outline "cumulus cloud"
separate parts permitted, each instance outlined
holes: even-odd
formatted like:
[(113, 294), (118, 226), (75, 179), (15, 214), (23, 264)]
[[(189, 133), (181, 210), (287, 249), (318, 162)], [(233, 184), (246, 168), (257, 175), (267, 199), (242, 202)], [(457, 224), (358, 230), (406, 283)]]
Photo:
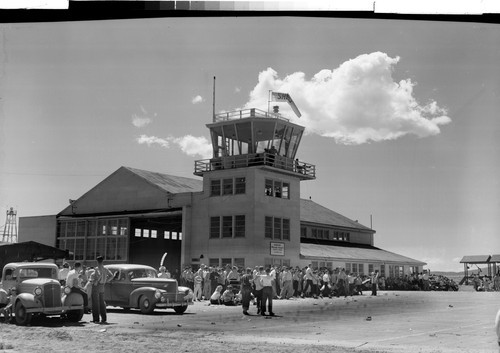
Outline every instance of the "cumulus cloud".
[[(152, 116), (151, 118), (145, 108), (141, 105), (140, 108), (141, 112), (138, 114), (133, 114), (132, 117), (132, 124), (137, 127), (140, 128), (145, 126), (151, 123), (152, 121)], [(154, 112), (153, 117), (157, 116)]]
[(451, 122), (446, 110), (438, 106), (437, 102), (431, 101), (424, 105), (420, 104), (413, 95), (413, 90), (416, 84), (409, 79), (395, 82), (392, 77), (392, 71), (401, 58), (392, 58), (380, 51), (368, 54), (364, 54), (343, 63), (335, 70), (325, 69), (315, 74), (311, 79), (307, 79), (304, 73), (297, 72), (282, 78), (271, 67), (259, 74), (258, 83), (250, 93), (249, 100), (243, 108), (257, 107), (267, 111), (269, 91), (289, 93), (302, 113), (302, 117), (297, 120), (287, 103), (279, 103), (281, 112), (307, 128), (305, 132), (333, 138), (337, 143), (350, 144), (358, 144), (396, 139), (406, 135), (413, 135), (423, 138), (441, 133), (440, 127)]
[(168, 148), (170, 147), (170, 142), (166, 139), (160, 138), (153, 136), (142, 135), (135, 140), (140, 144), (146, 144), (149, 146), (157, 144), (161, 146), (161, 147)]
[(204, 98), (202, 96), (198, 95), (196, 96), (192, 99), (192, 104), (198, 104), (204, 102)]
[(212, 149), (211, 144), (207, 138), (202, 136), (200, 137), (196, 137), (191, 135), (187, 135), (182, 137), (174, 137), (170, 136), (165, 138), (160, 138), (153, 136), (142, 135), (135, 140), (140, 144), (146, 144), (149, 146), (157, 144), (165, 148), (170, 148), (173, 143), (175, 145), (182, 150), (181, 151), (190, 156), (199, 156), (204, 159), (206, 158), (210, 158), (212, 154)]

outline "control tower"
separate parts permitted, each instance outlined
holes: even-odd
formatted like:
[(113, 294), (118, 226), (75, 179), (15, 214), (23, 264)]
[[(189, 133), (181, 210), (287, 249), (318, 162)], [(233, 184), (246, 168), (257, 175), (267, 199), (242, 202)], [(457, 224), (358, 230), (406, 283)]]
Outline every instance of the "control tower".
[(257, 109), (247, 109), (214, 115), (214, 123), (206, 125), (210, 129), (213, 151), (213, 159), (195, 161), (195, 175), (202, 176), (206, 173), (216, 170), (259, 166), (275, 172), (292, 175), (302, 180), (315, 179), (315, 166), (311, 164), (300, 161), (295, 157), (305, 128), (292, 123), (278, 113), (270, 113)]
[(270, 113), (257, 109), (245, 109), (213, 115), (213, 122), (206, 125), (210, 131), (213, 151), (213, 158), (195, 161), (194, 175), (203, 176), (203, 185), (204, 195), (199, 207), (193, 207), (193, 234), (199, 234), (201, 238), (187, 245), (193, 257), (201, 253), (213, 266), (231, 263), (240, 267), (263, 265), (284, 265), (297, 264), (300, 258), (300, 182), (315, 179), (316, 173), (315, 165), (299, 160), (296, 156), (305, 127), (293, 123), (277, 112)]

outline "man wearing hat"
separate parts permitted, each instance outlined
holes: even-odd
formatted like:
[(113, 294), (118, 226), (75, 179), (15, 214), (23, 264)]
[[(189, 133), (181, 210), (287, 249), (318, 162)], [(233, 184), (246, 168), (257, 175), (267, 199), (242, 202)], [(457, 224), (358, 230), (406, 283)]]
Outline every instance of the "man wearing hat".
[(105, 287), (105, 283), (106, 283), (113, 278), (113, 274), (108, 269), (104, 268), (103, 262), (104, 258), (100, 255), (97, 259), (97, 266), (94, 271), (90, 278), (90, 282), (92, 283), (92, 309), (93, 323), (99, 323), (99, 319), (101, 318), (101, 324), (107, 324), (107, 318), (106, 305), (104, 299)]

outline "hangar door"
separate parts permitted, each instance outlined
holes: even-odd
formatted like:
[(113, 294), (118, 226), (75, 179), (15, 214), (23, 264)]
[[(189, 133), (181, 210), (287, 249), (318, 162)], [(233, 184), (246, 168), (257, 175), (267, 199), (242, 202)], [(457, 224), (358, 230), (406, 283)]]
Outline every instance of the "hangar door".
[(130, 235), (129, 258), (131, 263), (148, 265), (158, 269), (162, 258), (166, 251), (167, 255), (163, 263), (173, 276), (180, 273), (181, 259), (182, 223), (182, 212), (177, 213), (162, 217), (143, 217), (130, 219), (130, 226), (131, 230)]

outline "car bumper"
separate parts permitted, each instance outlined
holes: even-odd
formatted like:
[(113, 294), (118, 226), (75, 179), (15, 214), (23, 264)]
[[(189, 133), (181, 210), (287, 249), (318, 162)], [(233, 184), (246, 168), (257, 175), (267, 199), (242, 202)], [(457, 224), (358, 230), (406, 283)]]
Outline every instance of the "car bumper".
[(56, 315), (67, 312), (67, 311), (78, 310), (84, 310), (83, 305), (79, 305), (77, 306), (62, 306), (58, 307), (42, 308), (38, 307), (32, 308), (26, 308), (26, 312), (29, 313), (39, 313), (51, 315)]

